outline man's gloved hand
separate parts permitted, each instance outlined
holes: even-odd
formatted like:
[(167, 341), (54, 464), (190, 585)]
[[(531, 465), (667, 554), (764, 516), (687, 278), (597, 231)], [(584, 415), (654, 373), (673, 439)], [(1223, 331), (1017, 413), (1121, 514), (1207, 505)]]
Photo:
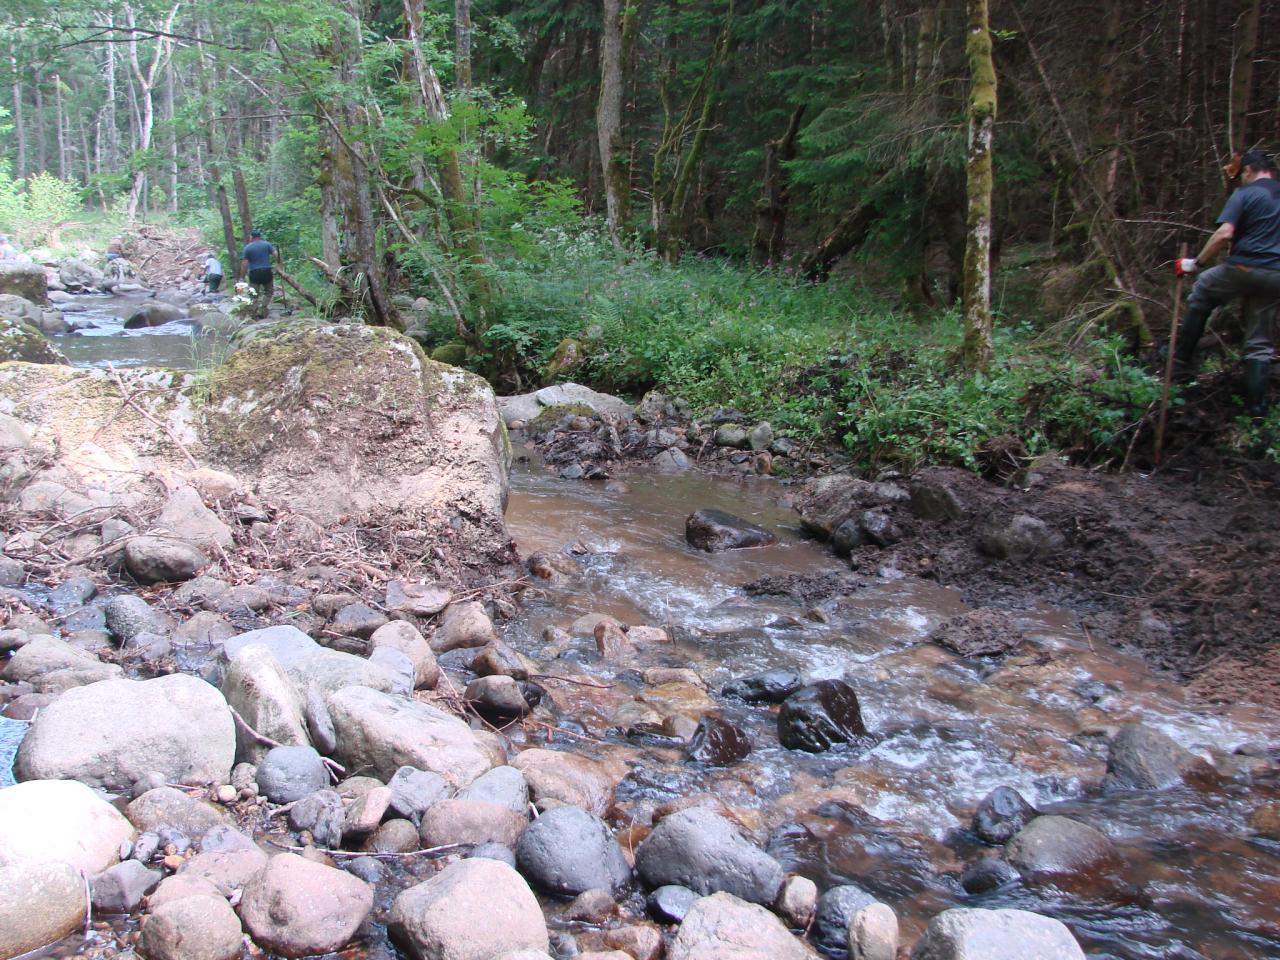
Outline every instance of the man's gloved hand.
[(1175, 261), (1175, 275), (1178, 277), (1193, 275), (1200, 269), (1200, 265), (1197, 259), (1193, 258), (1180, 258)]

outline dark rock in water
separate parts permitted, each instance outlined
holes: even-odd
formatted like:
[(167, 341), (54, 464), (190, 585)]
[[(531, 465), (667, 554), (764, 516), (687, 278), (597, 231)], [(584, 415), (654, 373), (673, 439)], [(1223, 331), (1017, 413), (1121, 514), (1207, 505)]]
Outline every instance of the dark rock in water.
[(730, 681), (722, 689), (722, 695), (750, 702), (781, 703), (804, 685), (803, 680), (797, 672), (783, 669), (777, 669)]
[(77, 609), (66, 615), (62, 624), (65, 631), (70, 634), (85, 630), (106, 630), (106, 614), (100, 607), (88, 606)]
[(114, 597), (105, 604), (105, 611), (107, 626), (116, 641), (122, 646), (128, 643), (141, 633), (165, 633), (162, 617), (140, 597), (126, 594)]
[(125, 914), (133, 912), (141, 903), (144, 896), (158, 885), (165, 875), (161, 871), (148, 869), (139, 860), (125, 860), (92, 878), (92, 905), (96, 912), (115, 914)]
[(1213, 770), (1205, 761), (1160, 732), (1140, 724), (1131, 724), (1122, 728), (1110, 743), (1106, 777), (1103, 785), (1105, 790), (1161, 790), (1183, 783), (1188, 777), (1205, 779), (1212, 776)]
[(470, 858), (479, 858), (495, 860), (506, 864), (514, 869), (518, 868), (516, 854), (509, 848), (499, 843), (491, 842), (475, 846), (465, 857)]
[(1048, 882), (1106, 880), (1118, 867), (1121, 861), (1116, 847), (1107, 836), (1091, 826), (1064, 816), (1037, 816), (1007, 844), (1004, 858), (1018, 870), (1027, 881)]
[(159, 326), (174, 321), (182, 319), (183, 314), (181, 309), (171, 304), (153, 301), (142, 305), (127, 319), (124, 325), (126, 329), (133, 329)]
[(898, 542), (903, 538), (900, 530), (887, 513), (875, 510), (870, 510), (862, 513), (858, 521), (858, 527), (866, 541), (880, 547), (886, 547)]
[(257, 767), (256, 778), (259, 789), (270, 801), (281, 804), (297, 801), (326, 787), (329, 782), (328, 772), (318, 752), (310, 746), (279, 746), (268, 751)]
[(830, 888), (819, 897), (811, 937), (816, 948), (829, 955), (843, 957), (847, 955), (849, 922), (857, 911), (877, 902), (874, 896), (856, 885), (849, 884)]
[(440, 775), (408, 766), (401, 766), (387, 784), (392, 792), (390, 806), (396, 814), (415, 823), (419, 823), (423, 813), (432, 806), (449, 795), (450, 790), (448, 784)]
[(339, 848), (342, 842), (345, 820), (345, 810), (340, 796), (336, 791), (324, 788), (299, 800), (289, 811), (288, 818), (291, 829), (298, 831), (311, 831), (317, 846), (334, 849)]
[(716, 717), (704, 716), (698, 724), (690, 744), (688, 754), (689, 759), (715, 766), (724, 766), (745, 758), (751, 751), (751, 744), (748, 734), (740, 728)]
[(374, 884), (381, 882), (385, 875), (385, 870), (381, 863), (375, 858), (371, 857), (355, 857), (340, 863), (341, 867), (367, 883)]
[(504, 723), (528, 714), (531, 709), (523, 694), (519, 683), (509, 676), (493, 675), (478, 678), (470, 683), (465, 690), (464, 697), (482, 717), (495, 722)]
[(573, 480), (583, 479), (585, 472), (581, 463), (575, 462), (562, 468), (559, 473), (559, 476), (564, 479)]
[(1006, 786), (1000, 786), (991, 791), (980, 803), (973, 817), (973, 830), (984, 842), (995, 845), (1004, 844), (1038, 815), (1036, 809), (1027, 802), (1016, 789)]
[(601, 819), (578, 807), (567, 806), (547, 810), (525, 829), (516, 846), (516, 858), (520, 872), (536, 887), (552, 894), (574, 896), (593, 889), (619, 890), (629, 882), (631, 874), (625, 855), (609, 828)]
[(649, 886), (678, 885), (685, 886), (704, 896), (723, 891), (753, 903), (772, 906), (784, 879), (783, 868), (774, 858), (742, 837), (731, 823), (706, 808), (691, 808), (666, 816), (636, 850), (636, 868)]
[(710, 552), (761, 546), (775, 543), (778, 538), (770, 531), (723, 511), (711, 509), (703, 509), (690, 514), (686, 521), (686, 540), (692, 546)]
[(978, 545), (981, 552), (998, 559), (1023, 560), (1050, 555), (1061, 546), (1061, 537), (1049, 528), (1042, 520), (1021, 513), (1008, 520), (991, 520), (979, 533)]
[(691, 906), (699, 898), (699, 894), (685, 887), (677, 885), (666, 885), (658, 888), (649, 895), (647, 902), (649, 912), (656, 919), (662, 922), (678, 923), (682, 921)]
[(961, 885), (966, 892), (975, 895), (989, 892), (1019, 881), (1021, 877), (1017, 870), (1005, 861), (995, 857), (990, 857), (978, 861), (966, 868), (960, 879)]
[(61, 584), (50, 592), (49, 603), (51, 607), (61, 610), (81, 606), (95, 596), (97, 589), (93, 581), (84, 577), (74, 577)]
[(981, 608), (950, 618), (938, 626), (929, 636), (931, 641), (962, 657), (1002, 656), (1017, 648), (1026, 639), (1010, 612), (989, 608)]
[(805, 687), (793, 694), (784, 701), (778, 717), (779, 738), (784, 747), (820, 753), (839, 743), (847, 742), (867, 734), (861, 715), (859, 702), (852, 686), (841, 680), (827, 679)]
[(846, 557), (850, 555), (854, 549), (862, 545), (866, 540), (859, 522), (855, 519), (849, 519), (840, 524), (831, 534), (831, 544), (834, 553), (839, 556)]

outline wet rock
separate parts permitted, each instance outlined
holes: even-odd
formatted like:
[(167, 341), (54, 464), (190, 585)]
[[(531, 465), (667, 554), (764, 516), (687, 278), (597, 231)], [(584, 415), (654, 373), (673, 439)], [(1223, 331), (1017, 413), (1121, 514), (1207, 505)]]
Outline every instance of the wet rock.
[(784, 879), (782, 868), (775, 859), (743, 838), (732, 824), (706, 809), (692, 808), (671, 815), (663, 819), (636, 850), (636, 868), (650, 886), (676, 884), (688, 887), (704, 895), (724, 891), (748, 901), (772, 906)]
[(14, 261), (0, 262), (0, 294), (18, 296), (38, 305), (46, 304), (48, 288), (45, 271), (41, 265)]
[(971, 864), (963, 873), (960, 880), (962, 888), (968, 893), (976, 895), (989, 892), (1019, 881), (1022, 877), (1015, 868), (1003, 860), (995, 857), (988, 857)]
[(26, 683), (39, 693), (59, 694), (73, 688), (121, 677), (123, 672), (119, 665), (103, 663), (93, 654), (51, 636), (39, 635), (32, 638), (13, 654), (1, 675), (9, 683)]
[(449, 604), (451, 597), (450, 591), (436, 584), (392, 580), (387, 586), (385, 607), (394, 616), (430, 617), (441, 611)]
[(456, 844), (480, 845), (490, 843), (513, 847), (528, 825), (526, 816), (499, 805), (481, 800), (455, 799), (442, 800), (433, 805), (422, 816), (419, 834), (423, 847), (435, 847)]
[(0, 790), (0, 869), (24, 865), (61, 861), (91, 875), (102, 872), (119, 860), (121, 847), (134, 839), (134, 829), (121, 813), (85, 785), (72, 780), (39, 780), (18, 784)]
[(330, 695), (328, 702), (338, 741), (335, 758), (349, 769), (367, 769), (387, 781), (404, 765), (434, 772), (456, 785), (468, 784), (494, 765), (492, 754), (487, 743), (458, 718), (428, 704), (396, 698), (364, 687), (348, 687)]
[(647, 906), (650, 914), (659, 921), (677, 923), (682, 921), (692, 906), (700, 897), (698, 893), (686, 887), (678, 885), (664, 885), (654, 890), (647, 899)]
[(617, 624), (602, 620), (596, 624), (594, 632), (597, 649), (601, 657), (608, 661), (617, 662), (627, 660), (634, 652), (634, 648), (623, 629)]
[(464, 697), (483, 718), (498, 724), (504, 724), (524, 716), (530, 712), (530, 708), (517, 681), (508, 676), (495, 675), (480, 677), (469, 684), (465, 690)]
[(408, 657), (413, 666), (415, 689), (434, 689), (440, 679), (440, 670), (429, 644), (411, 623), (397, 620), (386, 624), (376, 629), (370, 636), (370, 650), (393, 649)]
[(611, 892), (606, 889), (592, 889), (579, 894), (564, 910), (563, 919), (568, 920), (599, 925), (604, 923), (617, 912), (618, 905)]
[(848, 884), (833, 887), (824, 892), (818, 900), (811, 937), (813, 943), (820, 951), (829, 955), (843, 955), (847, 949), (850, 922), (859, 911), (876, 903), (876, 898), (859, 886)]
[(750, 431), (748, 437), (748, 445), (752, 451), (764, 451), (769, 449), (773, 442), (774, 438), (773, 428), (766, 420), (756, 424)]
[(521, 873), (536, 887), (553, 895), (574, 896), (596, 888), (618, 891), (629, 882), (631, 875), (624, 853), (608, 827), (601, 819), (579, 808), (561, 807), (546, 812), (527, 827), (516, 846), (517, 861)]
[(474, 858), (483, 858), (495, 860), (512, 868), (516, 869), (516, 858), (513, 850), (505, 845), (497, 843), (486, 843), (474, 846), (466, 856)]
[(377, 786), (358, 798), (347, 809), (344, 827), (344, 836), (362, 837), (372, 833), (378, 828), (390, 806), (391, 792), (387, 787)]
[(268, 861), (266, 854), (255, 846), (247, 848), (203, 852), (185, 861), (178, 870), (181, 874), (208, 881), (225, 896), (230, 896), (246, 887), (266, 866)]
[(1029, 515), (1020, 514), (1008, 519), (992, 519), (978, 533), (978, 547), (982, 552), (994, 558), (1020, 561), (1050, 555), (1060, 548), (1062, 539), (1042, 521)]
[(131, 913), (138, 908), (145, 896), (161, 882), (163, 875), (160, 871), (149, 869), (137, 860), (126, 860), (93, 877), (91, 887), (93, 909), (100, 913), (123, 914)]
[(828, 539), (841, 524), (867, 510), (905, 501), (910, 497), (905, 490), (890, 483), (876, 483), (843, 474), (833, 474), (810, 481), (797, 497), (795, 505), (800, 514), (802, 524), (807, 530), (824, 539)]
[(749, 447), (749, 434), (745, 428), (736, 424), (723, 424), (716, 429), (714, 435), (714, 443), (719, 447), (725, 447), (743, 449)]
[(37, 326), (16, 317), (8, 316), (0, 316), (0, 362), (13, 361), (37, 364), (46, 364), (69, 365), (69, 360), (44, 335)]
[(625, 765), (612, 760), (596, 761), (584, 756), (559, 751), (536, 749), (522, 750), (511, 763), (524, 777), (529, 787), (531, 798), (535, 805), (544, 810), (553, 806), (565, 804), (580, 807), (598, 816), (604, 816), (613, 804), (615, 788), (627, 773)]
[(266, 868), (245, 887), (240, 906), (240, 913), (246, 927), (260, 946), (288, 957), (298, 957), (340, 950), (349, 942), (372, 909), (373, 893), (369, 885), (348, 873), (312, 862), (289, 852), (272, 858)]
[(749, 702), (781, 703), (803, 686), (803, 680), (795, 671), (779, 669), (732, 680), (721, 689), (724, 696), (737, 698)]
[(80, 929), (85, 920), (86, 906), (83, 880), (76, 868), (65, 862), (24, 863), (0, 867), (0, 957), (18, 957), (54, 942)]
[(225, 700), (215, 687), (193, 677), (176, 674), (145, 681), (109, 680), (68, 691), (43, 710), (32, 724), (16, 756), (15, 771), (19, 779), (77, 779), (94, 786), (125, 789), (146, 772), (159, 771), (169, 783), (201, 785), (227, 782), (235, 756), (235, 727)]
[(867, 735), (856, 694), (852, 686), (841, 680), (827, 679), (805, 687), (790, 696), (783, 702), (778, 718), (779, 739), (784, 747), (812, 752), (822, 752), (839, 743), (848, 742)]
[(143, 928), (139, 949), (149, 960), (233, 960), (241, 956), (243, 946), (240, 922), (227, 902), (220, 897), (192, 896), (163, 903), (150, 914)]
[[(222, 684), (222, 691), (230, 707), (239, 713), (253, 730), (285, 746), (310, 746), (302, 698), (282, 667), (266, 646), (250, 645), (240, 650), (230, 663)], [(270, 749), (237, 723), (238, 756), (252, 762), (258, 762)]]
[(221, 898), (223, 895), (217, 886), (203, 877), (179, 873), (165, 878), (147, 898), (147, 908), (153, 912), (165, 903), (187, 898), (202, 896)]
[(210, 829), (229, 824), (229, 818), (221, 808), (193, 798), (181, 791), (171, 787), (162, 786), (147, 791), (130, 803), (126, 809), (126, 816), (140, 832), (159, 832), (166, 828), (177, 830), (193, 841), (199, 841)]
[(924, 935), (913, 948), (911, 960), (1085, 960), (1085, 954), (1066, 926), (1059, 921), (1026, 911), (1010, 909), (989, 910), (958, 908), (945, 911), (932, 919)]
[(689, 458), (682, 450), (673, 446), (658, 453), (652, 460), (653, 465), (661, 471), (675, 473), (688, 470), (691, 465)]
[(116, 641), (122, 646), (127, 644), (141, 633), (152, 633), (163, 634), (167, 632), (168, 622), (160, 613), (152, 609), (142, 598), (127, 594), (110, 598), (104, 606), (107, 626)]
[(1104, 790), (1163, 790), (1183, 783), (1188, 777), (1211, 775), (1212, 771), (1206, 762), (1164, 734), (1136, 722), (1123, 727), (1110, 742)]
[(958, 520), (965, 516), (966, 510), (956, 493), (947, 485), (936, 481), (922, 480), (912, 484), (910, 495), (912, 511), (916, 516), (928, 521)]
[(523, 774), (514, 767), (505, 765), (496, 767), (484, 774), (471, 784), (457, 794), (459, 799), (478, 800), (496, 804), (521, 815), (526, 815), (529, 809), (529, 788)]
[(388, 783), (391, 794), (391, 808), (395, 813), (416, 823), (420, 822), (423, 813), (449, 794), (449, 786), (439, 774), (420, 770), (410, 766), (404, 766), (397, 770)]
[(296, 831), (310, 831), (318, 846), (333, 849), (341, 847), (345, 822), (345, 810), (340, 796), (333, 790), (323, 789), (299, 800), (290, 810), (288, 816), (290, 828)]
[(230, 528), (205, 506), (202, 498), (196, 488), (184, 486), (175, 490), (169, 497), (151, 532), (158, 535), (171, 537), (207, 549), (228, 548), (233, 545), (234, 539)]
[(1003, 656), (1020, 646), (1025, 641), (1025, 635), (1017, 625), (1015, 617), (1007, 611), (990, 608), (982, 608), (951, 617), (938, 626), (928, 637), (931, 641), (962, 657)]
[(537, 664), (523, 656), (502, 641), (496, 641), (485, 646), (472, 662), (471, 670), (480, 676), (505, 676), (524, 681), (529, 675), (538, 673), (539, 669)]
[(440, 623), (430, 641), (433, 652), (440, 653), (462, 648), (483, 647), (499, 638), (491, 620), (485, 611), (483, 605), (477, 601), (451, 603), (445, 610)]
[(519, 950), (548, 951), (550, 943), (541, 910), (530, 888), (515, 870), (494, 860), (476, 858), (455, 862), (427, 881), (403, 891), (395, 899), (387, 923), (392, 936), (414, 960), (486, 960)]
[(1004, 857), (1030, 882), (1058, 882), (1064, 880), (1088, 880), (1104, 877), (1117, 869), (1120, 862), (1119, 854), (1111, 840), (1097, 829), (1067, 817), (1050, 815), (1036, 817), (1007, 844)]
[(183, 311), (174, 305), (156, 301), (152, 301), (142, 305), (129, 316), (124, 325), (126, 329), (132, 329), (154, 327), (182, 319)]
[(279, 746), (268, 751), (257, 766), (256, 781), (260, 792), (272, 802), (282, 804), (296, 801), (327, 787), (329, 783), (328, 771), (319, 753), (311, 746)]
[(362, 603), (355, 603), (343, 607), (337, 614), (333, 622), (333, 629), (340, 634), (368, 639), (380, 628), (388, 624), (388, 618), (383, 614)]
[(767, 957), (771, 960), (810, 960), (817, 955), (800, 940), (793, 936), (778, 918), (767, 910), (726, 893), (721, 892), (698, 900), (690, 907), (667, 954), (667, 960), (747, 960), (751, 958)]
[(888, 514), (877, 510), (863, 511), (858, 520), (858, 528), (864, 542), (870, 543), (883, 548), (899, 542), (902, 538), (901, 531)]
[(833, 531), (830, 539), (833, 552), (839, 557), (849, 557), (853, 550), (861, 546), (867, 541), (858, 518), (851, 518), (843, 522)]
[(808, 878), (800, 876), (788, 876), (779, 892), (775, 908), (779, 915), (794, 929), (807, 929), (814, 918), (818, 900), (818, 891), (815, 883)]
[(686, 520), (685, 537), (690, 545), (708, 552), (755, 547), (775, 543), (778, 538), (770, 531), (723, 511), (711, 509), (702, 509), (690, 514)]
[(1251, 814), (1249, 820), (1249, 827), (1256, 833), (1268, 838), (1280, 840), (1280, 803), (1268, 803), (1256, 808)]
[(981, 802), (974, 814), (972, 826), (974, 831), (984, 842), (995, 845), (1004, 844), (1035, 818), (1038, 812), (1013, 787), (1001, 786), (991, 791)]
[(688, 759), (714, 766), (725, 766), (746, 758), (751, 753), (751, 741), (746, 731), (717, 717), (705, 716), (699, 721), (688, 749)]

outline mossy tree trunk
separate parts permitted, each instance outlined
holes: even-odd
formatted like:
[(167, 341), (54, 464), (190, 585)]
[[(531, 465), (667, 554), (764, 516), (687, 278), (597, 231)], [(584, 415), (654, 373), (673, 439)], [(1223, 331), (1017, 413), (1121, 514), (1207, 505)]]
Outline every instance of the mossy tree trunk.
[(620, 245), (623, 231), (630, 216), (630, 166), (623, 134), (622, 118), (624, 79), (624, 13), (621, 0), (603, 0), (600, 90), (596, 112), (598, 145), (605, 193), (608, 228), (613, 244)]
[(993, 360), (992, 325), (990, 298), (991, 278), (991, 203), (993, 183), (992, 153), (997, 106), (996, 78), (993, 60), (987, 0), (968, 0), (969, 21), (966, 48), (970, 70), (969, 126), (967, 160), (967, 233), (962, 290), (964, 329), (963, 355), (966, 368), (973, 371), (986, 369)]

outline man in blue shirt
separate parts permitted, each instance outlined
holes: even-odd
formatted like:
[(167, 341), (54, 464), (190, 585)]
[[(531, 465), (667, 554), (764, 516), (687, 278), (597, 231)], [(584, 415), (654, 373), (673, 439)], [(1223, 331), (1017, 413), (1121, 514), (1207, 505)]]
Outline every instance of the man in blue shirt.
[(1206, 321), (1214, 309), (1237, 297), (1243, 298), (1246, 329), (1244, 363), (1246, 411), (1255, 418), (1266, 414), (1267, 390), (1273, 353), (1272, 328), (1280, 302), (1280, 183), (1275, 178), (1276, 168), (1266, 153), (1253, 149), (1241, 157), (1241, 187), (1231, 195), (1217, 221), (1218, 227), (1197, 257), (1177, 260), (1175, 267), (1178, 276), (1195, 274), (1230, 243), (1231, 251), (1224, 263), (1204, 270), (1194, 284), (1180, 329), (1176, 359), (1184, 371), (1189, 369)]
[(273, 294), (273, 279), (272, 260), (280, 260), (279, 255), (273, 245), (264, 239), (261, 231), (256, 229), (250, 232), (250, 242), (244, 246), (240, 266), (240, 278), (246, 278), (256, 293), (254, 304), (253, 315), (256, 319), (266, 319)]

